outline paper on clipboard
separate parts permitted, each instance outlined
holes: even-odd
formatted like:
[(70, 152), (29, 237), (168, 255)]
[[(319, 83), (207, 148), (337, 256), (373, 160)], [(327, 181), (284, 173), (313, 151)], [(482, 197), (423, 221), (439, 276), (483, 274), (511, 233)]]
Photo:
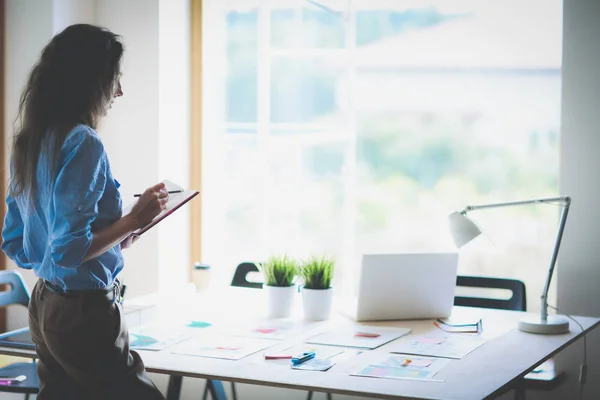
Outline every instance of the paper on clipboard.
[[(133, 235), (139, 236), (141, 235), (153, 227), (173, 213), (182, 206), (198, 195), (199, 191), (190, 190), (186, 190), (182, 187), (168, 180), (163, 180), (162, 183), (164, 183), (168, 191), (182, 191), (179, 193), (174, 193), (170, 194), (166, 205), (166, 209), (154, 218), (150, 223), (134, 232)], [(132, 203), (123, 210), (123, 215), (127, 215), (133, 207), (134, 203)]]

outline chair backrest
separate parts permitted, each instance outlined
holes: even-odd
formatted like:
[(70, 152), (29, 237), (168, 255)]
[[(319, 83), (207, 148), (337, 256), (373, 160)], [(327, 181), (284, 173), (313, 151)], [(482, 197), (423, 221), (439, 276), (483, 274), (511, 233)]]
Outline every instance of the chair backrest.
[(10, 285), (7, 291), (0, 291), (0, 307), (15, 304), (20, 304), (28, 308), (30, 297), (30, 293), (26, 286), (21, 274), (17, 271), (11, 270), (9, 271), (0, 271), (0, 285)]
[(237, 266), (237, 267), (232, 280), (231, 285), (232, 286), (251, 288), (262, 289), (263, 284), (262, 282), (248, 281), (247, 277), (249, 273), (260, 272), (256, 265), (250, 262), (243, 262)]
[(512, 296), (508, 299), (475, 297), (455, 296), (454, 305), (461, 306), (485, 308), (520, 311), (526, 311), (526, 291), (524, 283), (522, 281), (511, 279), (470, 276), (457, 276), (457, 287), (464, 287), (494, 289), (502, 289), (512, 291)]

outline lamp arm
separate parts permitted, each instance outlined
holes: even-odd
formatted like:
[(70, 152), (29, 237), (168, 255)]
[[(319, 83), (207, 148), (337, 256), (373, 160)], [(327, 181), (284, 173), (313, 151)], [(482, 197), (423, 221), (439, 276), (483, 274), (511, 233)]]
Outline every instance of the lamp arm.
[(541, 321), (547, 321), (548, 313), (548, 307), (547, 298), (550, 286), (551, 281), (555, 267), (563, 234), (567, 218), (570, 205), (570, 198), (566, 197), (566, 203), (562, 211), (557, 234), (555, 241), (554, 247), (551, 258), (547, 277), (543, 292), (541, 298), (542, 302), (541, 309)]
[(482, 205), (468, 205), (461, 213), (465, 214), (471, 211), (479, 210), (483, 209), (522, 205), (540, 203), (558, 203), (564, 207), (568, 207), (570, 203), (570, 197), (566, 196), (561, 196), (563, 197), (544, 198), (509, 202), (488, 204)]
[(570, 206), (571, 200), (570, 196), (561, 196), (563, 197), (544, 198), (520, 201), (479, 205), (469, 205), (460, 213), (465, 214), (471, 211), (493, 208), (531, 204), (550, 203), (556, 203), (563, 207), (553, 250), (550, 261), (547, 278), (541, 298), (542, 302), (541, 307), (541, 321), (546, 322), (548, 317), (548, 307), (547, 298), (558, 255), (561, 242)]

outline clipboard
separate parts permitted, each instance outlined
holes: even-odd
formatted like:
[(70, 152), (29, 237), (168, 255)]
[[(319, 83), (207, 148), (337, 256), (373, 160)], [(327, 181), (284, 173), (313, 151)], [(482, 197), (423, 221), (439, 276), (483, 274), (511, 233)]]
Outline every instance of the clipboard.
[[(166, 208), (149, 223), (143, 227), (133, 232), (132, 235), (139, 236), (146, 232), (172, 214), (199, 194), (199, 191), (191, 190), (186, 190), (172, 182), (168, 180), (163, 180), (162, 183), (164, 183), (168, 191), (182, 191), (174, 194), (170, 194), (166, 206)], [(124, 210), (123, 215), (128, 214), (133, 206), (132, 204)]]

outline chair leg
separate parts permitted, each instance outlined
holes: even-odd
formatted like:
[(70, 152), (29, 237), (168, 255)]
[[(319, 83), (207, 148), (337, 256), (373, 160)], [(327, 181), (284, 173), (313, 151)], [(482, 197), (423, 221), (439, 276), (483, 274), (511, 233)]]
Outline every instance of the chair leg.
[(526, 400), (526, 392), (525, 388), (521, 385), (518, 385), (515, 389), (515, 400)]
[(208, 379), (205, 385), (204, 390), (204, 391), (203, 395), (202, 400), (207, 400), (208, 396), (208, 390), (209, 392), (208, 383), (209, 382)]
[(232, 399), (235, 400), (237, 400), (237, 396), (235, 384), (236, 383), (232, 382), (231, 383)]
[(211, 395), (212, 399), (213, 400), (227, 400), (227, 397), (222, 382), (217, 380), (207, 380), (206, 387), (206, 388)]
[(180, 398), (181, 389), (182, 383), (182, 376), (174, 376), (172, 374), (169, 378), (168, 386), (167, 391), (166, 400), (179, 400)]

